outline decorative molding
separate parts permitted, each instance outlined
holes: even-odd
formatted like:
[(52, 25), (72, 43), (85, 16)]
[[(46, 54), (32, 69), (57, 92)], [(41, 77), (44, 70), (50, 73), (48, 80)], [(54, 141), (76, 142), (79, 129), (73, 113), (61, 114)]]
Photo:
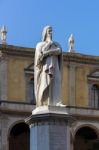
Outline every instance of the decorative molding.
[(24, 110), (25, 111), (21, 110), (16, 110), (12, 109), (14, 110), (7, 108), (1, 108), (0, 111), (0, 113), (5, 114), (7, 114), (8, 116), (8, 114), (12, 116), (16, 116), (14, 115), (21, 116), (19, 115), (23, 116), (27, 117), (27, 116), (31, 115), (31, 111), (29, 110), (30, 111)]
[(11, 45), (4, 45), (0, 44), (0, 50), (4, 55), (8, 56), (12, 56), (25, 57), (29, 57), (33, 58), (33, 57), (35, 50), (34, 48), (19, 47)]
[[(0, 44), (0, 49), (3, 54), (10, 56), (26, 57), (30, 57), (33, 58), (35, 53), (35, 48), (19, 47), (20, 46), (6, 45)], [(72, 62), (84, 64), (99, 65), (99, 56), (84, 55), (84, 54), (77, 53), (73, 53), (63, 52), (63, 58), (64, 62)]]
[(93, 81), (99, 81), (99, 76), (98, 78), (96, 77), (92, 77), (88, 76), (88, 80)]
[(73, 115), (73, 117), (75, 117), (78, 122), (78, 120), (82, 121), (80, 120), (85, 121), (90, 121), (96, 123), (94, 122), (99, 122), (99, 117), (93, 116), (80, 115)]
[(29, 117), (25, 119), (25, 121), (28, 125), (32, 126), (30, 125), (34, 125), (37, 124), (35, 125), (49, 124), (58, 124), (56, 123), (61, 124), (59, 123), (63, 124), (65, 124), (63, 123), (67, 124), (71, 122), (71, 123), (76, 120), (70, 115), (63, 114), (51, 113), (45, 113), (43, 114), (38, 114), (32, 115)]
[(26, 68), (24, 70), (26, 74), (33, 74), (34, 76), (34, 63), (31, 64)]
[(35, 105), (28, 103), (22, 102), (8, 101), (0, 101), (0, 112), (3, 114), (10, 114), (11, 116), (15, 115), (19, 115), (26, 116), (26, 117), (30, 115), (31, 115), (33, 109), (35, 109)]
[(73, 53), (63, 52), (63, 60), (66, 62), (72, 62), (84, 64), (89, 65), (87, 64), (95, 65), (99, 65), (99, 56), (83, 55), (85, 54), (75, 53)]

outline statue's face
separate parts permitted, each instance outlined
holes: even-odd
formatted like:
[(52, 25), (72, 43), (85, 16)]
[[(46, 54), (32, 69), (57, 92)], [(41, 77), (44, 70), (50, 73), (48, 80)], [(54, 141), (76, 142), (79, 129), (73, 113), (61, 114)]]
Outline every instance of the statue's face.
[(52, 28), (50, 26), (47, 30), (47, 36), (51, 38), (52, 40)]

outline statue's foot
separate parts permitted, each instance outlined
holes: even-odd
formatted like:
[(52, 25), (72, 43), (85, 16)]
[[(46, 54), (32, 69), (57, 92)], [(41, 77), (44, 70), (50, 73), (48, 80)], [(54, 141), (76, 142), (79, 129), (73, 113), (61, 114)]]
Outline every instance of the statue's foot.
[(65, 107), (67, 106), (62, 103), (63, 102), (58, 102), (56, 105), (56, 106)]

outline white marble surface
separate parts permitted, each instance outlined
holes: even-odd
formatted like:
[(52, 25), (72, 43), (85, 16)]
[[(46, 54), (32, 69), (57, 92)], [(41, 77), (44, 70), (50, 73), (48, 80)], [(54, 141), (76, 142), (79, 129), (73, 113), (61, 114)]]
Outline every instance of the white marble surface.
[(55, 106), (40, 106), (38, 107), (32, 111), (32, 114), (44, 114), (49, 113), (62, 114), (68, 114), (68, 112), (67, 112), (65, 107)]
[(46, 26), (43, 31), (43, 37), (42, 42), (37, 43), (35, 54), (34, 71), (34, 78), (35, 92), (36, 102), (37, 106), (48, 105), (56, 105), (59, 101), (60, 103), (61, 97), (61, 87), (62, 69), (62, 51), (61, 47), (58, 43), (53, 41), (52, 38), (52, 27), (48, 26)]
[(73, 34), (71, 34), (68, 40), (68, 48), (69, 48), (68, 52), (70, 52), (75, 53), (74, 46), (74, 38)]

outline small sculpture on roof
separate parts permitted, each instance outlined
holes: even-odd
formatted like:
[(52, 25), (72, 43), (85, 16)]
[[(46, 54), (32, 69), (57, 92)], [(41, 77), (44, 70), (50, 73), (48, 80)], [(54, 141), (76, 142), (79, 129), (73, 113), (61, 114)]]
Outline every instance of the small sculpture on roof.
[(68, 49), (69, 47), (68, 52), (73, 52), (74, 53), (75, 52), (74, 47), (74, 38), (73, 34), (71, 34), (68, 40)]
[(7, 32), (7, 30), (6, 26), (2, 26), (1, 30), (0, 31), (1, 44), (6, 44)]

